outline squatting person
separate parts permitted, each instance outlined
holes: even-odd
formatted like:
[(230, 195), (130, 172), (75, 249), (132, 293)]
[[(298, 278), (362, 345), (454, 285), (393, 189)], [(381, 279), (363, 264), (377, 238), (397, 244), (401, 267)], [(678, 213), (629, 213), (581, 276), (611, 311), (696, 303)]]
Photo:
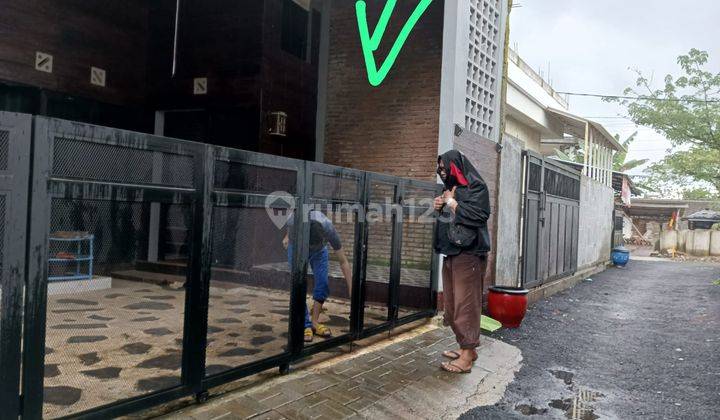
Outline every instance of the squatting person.
[[(349, 263), (342, 247), (342, 243), (338, 233), (330, 219), (320, 211), (312, 209), (309, 213), (310, 232), (309, 245), (309, 263), (313, 273), (314, 281), (312, 313), (305, 306), (305, 319), (304, 342), (312, 342), (314, 335), (326, 338), (332, 336), (331, 330), (325, 325), (319, 322), (319, 317), (324, 303), (329, 295), (328, 273), (329, 265), (328, 243), (332, 248), (340, 263), (340, 267), (347, 284), (349, 296), (352, 288), (352, 276)], [(292, 271), (293, 247), (292, 228), (295, 216), (291, 214), (286, 224), (287, 231), (283, 240), (283, 246), (287, 249), (288, 261)]]
[(445, 255), (442, 271), (444, 304), (444, 322), (451, 327), (455, 334), (459, 349), (444, 352), (443, 355), (451, 360), (442, 364), (442, 369), (455, 373), (469, 373), (477, 356), (476, 349), (479, 345), (483, 282), (490, 245), (487, 223), (490, 213), (489, 196), (486, 184), (478, 172), (464, 155), (453, 149), (438, 157), (437, 172), (445, 186), (444, 194), (434, 199), (434, 208), (441, 213), (436, 225), (435, 249), (439, 253)]

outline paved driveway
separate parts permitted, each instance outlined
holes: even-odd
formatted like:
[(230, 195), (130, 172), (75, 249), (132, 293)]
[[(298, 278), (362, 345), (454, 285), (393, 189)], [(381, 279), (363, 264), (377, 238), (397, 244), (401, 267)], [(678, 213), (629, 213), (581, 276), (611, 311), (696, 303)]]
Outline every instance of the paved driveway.
[(463, 415), (462, 419), (523, 418), (544, 417), (590, 419), (598, 418), (718, 418), (720, 414), (720, 286), (712, 283), (720, 279), (720, 265), (666, 262), (631, 261), (627, 269), (612, 268), (573, 288), (533, 306), (521, 329), (503, 330), (497, 335), (504, 341), (520, 348), (523, 355), (523, 366), (499, 403), (493, 406), (476, 408)]

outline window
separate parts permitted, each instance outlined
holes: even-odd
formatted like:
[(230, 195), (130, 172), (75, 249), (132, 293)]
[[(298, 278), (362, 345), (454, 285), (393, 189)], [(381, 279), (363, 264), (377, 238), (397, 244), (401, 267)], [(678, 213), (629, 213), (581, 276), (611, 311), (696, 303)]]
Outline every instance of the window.
[(307, 56), (308, 36), (308, 28), (309, 12), (303, 7), (293, 0), (283, 0), (282, 19), (281, 48), (285, 51), (301, 59), (305, 60)]

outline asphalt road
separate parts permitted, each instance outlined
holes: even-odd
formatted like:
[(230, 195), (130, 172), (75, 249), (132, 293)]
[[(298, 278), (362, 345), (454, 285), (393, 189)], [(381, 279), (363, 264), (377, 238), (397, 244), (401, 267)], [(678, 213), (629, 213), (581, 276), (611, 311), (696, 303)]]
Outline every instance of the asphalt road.
[(523, 366), (499, 403), (493, 406), (479, 407), (464, 414), (460, 419), (553, 418), (593, 419), (597, 418), (704, 419), (720, 419), (720, 286), (712, 283), (720, 279), (720, 265), (688, 263), (631, 261), (626, 269), (612, 268), (573, 288), (532, 306), (521, 328), (514, 330), (500, 330), (495, 336), (522, 349)]

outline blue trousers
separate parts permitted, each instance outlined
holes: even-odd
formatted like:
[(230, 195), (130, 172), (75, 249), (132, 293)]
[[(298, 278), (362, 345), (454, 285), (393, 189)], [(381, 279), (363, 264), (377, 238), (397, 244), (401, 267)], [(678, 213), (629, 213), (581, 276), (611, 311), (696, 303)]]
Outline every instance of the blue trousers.
[[(309, 264), (312, 269), (314, 278), (313, 300), (323, 304), (329, 295), (328, 273), (329, 265), (329, 253), (327, 247), (323, 247), (322, 249), (309, 255)], [(305, 328), (312, 328), (312, 323), (309, 311), (306, 303), (305, 312)], [(292, 245), (288, 245), (288, 263), (292, 271), (293, 248)]]

